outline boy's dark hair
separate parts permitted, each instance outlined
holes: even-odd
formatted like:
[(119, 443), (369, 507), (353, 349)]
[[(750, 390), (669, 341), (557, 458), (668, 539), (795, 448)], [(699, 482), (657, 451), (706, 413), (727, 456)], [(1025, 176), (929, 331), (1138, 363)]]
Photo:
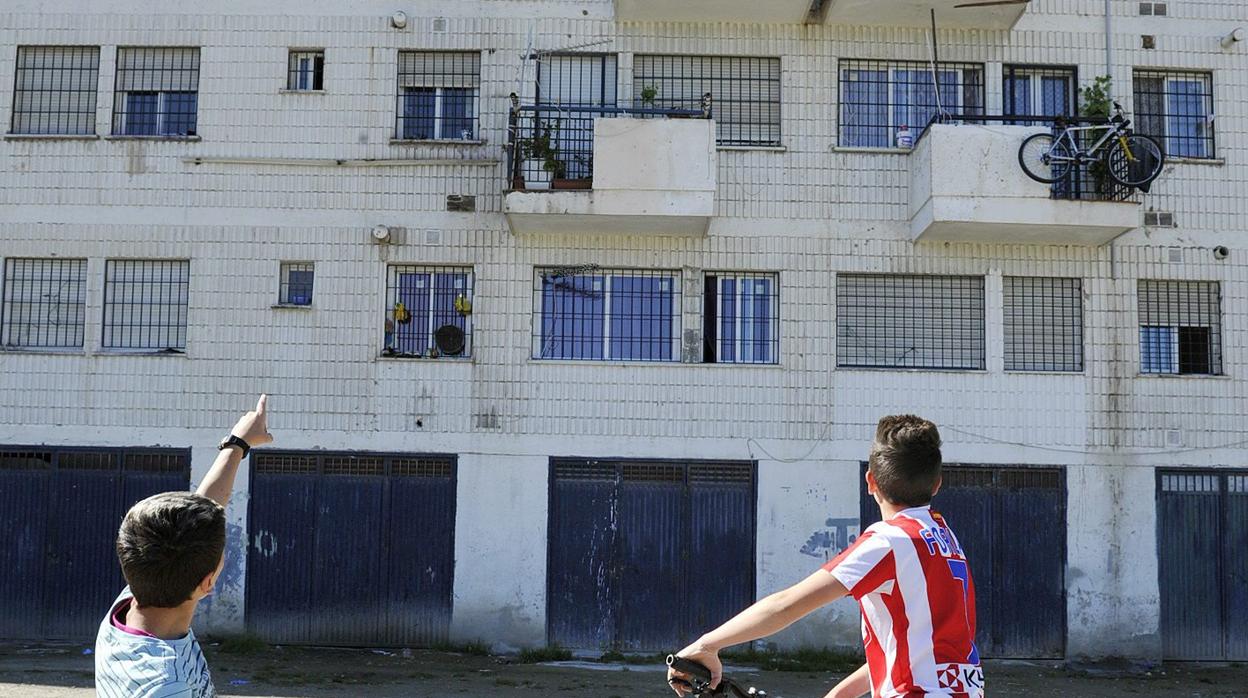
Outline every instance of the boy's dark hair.
[(116, 547), (123, 574), (137, 603), (141, 606), (171, 608), (184, 603), (205, 577), (216, 569), (222, 558), (225, 542), (225, 513), (223, 507), (207, 497), (186, 492), (167, 492), (150, 497), (135, 504), (125, 516), (119, 530)]
[(874, 476), (879, 491), (883, 498), (895, 505), (921, 506), (929, 503), (941, 474), (941, 441), (936, 425), (929, 421), (913, 415), (894, 415), (880, 418), (868, 461), (869, 469)]

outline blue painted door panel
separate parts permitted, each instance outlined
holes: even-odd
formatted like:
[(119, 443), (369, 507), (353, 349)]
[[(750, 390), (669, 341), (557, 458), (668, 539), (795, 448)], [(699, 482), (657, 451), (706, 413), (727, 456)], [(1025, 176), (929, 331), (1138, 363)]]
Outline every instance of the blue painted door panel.
[(350, 645), (431, 645), (447, 640), (453, 588), (455, 493), (454, 457), (413, 457), (403, 455), (268, 451), (253, 456), (246, 604), (248, 630), (271, 642)]
[[(1042, 468), (944, 466), (942, 487), (932, 502), (932, 509), (943, 515), (967, 555), (976, 599), (976, 644), (982, 657), (1007, 658), (1061, 658), (1065, 648), (1065, 546), (1066, 528), (1064, 480), (1062, 470)], [(863, 484), (861, 506), (863, 529), (880, 520), (879, 508)]]
[(659, 461), (607, 461), (552, 459), (548, 573), (548, 640), (555, 644), (576, 649), (651, 651), (680, 646), (752, 603), (755, 594), (754, 557), (755, 505), (754, 465), (750, 463), (715, 463)]
[(0, 533), (6, 541), (0, 548), (0, 638), (36, 638), (41, 636), (45, 586), (44, 575), (46, 543), (48, 493), (52, 477), (50, 453), (46, 459), (7, 457), (0, 453)]

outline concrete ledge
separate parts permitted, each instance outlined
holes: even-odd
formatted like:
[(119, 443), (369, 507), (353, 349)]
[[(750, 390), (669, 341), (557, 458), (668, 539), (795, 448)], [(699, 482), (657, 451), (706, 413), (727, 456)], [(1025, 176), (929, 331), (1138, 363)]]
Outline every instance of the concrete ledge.
[(503, 209), (512, 230), (515, 234), (551, 232), (572, 233), (652, 234), (660, 235), (701, 236), (706, 235), (713, 209), (713, 194), (696, 192), (631, 191), (586, 191), (509, 192), (505, 195)]

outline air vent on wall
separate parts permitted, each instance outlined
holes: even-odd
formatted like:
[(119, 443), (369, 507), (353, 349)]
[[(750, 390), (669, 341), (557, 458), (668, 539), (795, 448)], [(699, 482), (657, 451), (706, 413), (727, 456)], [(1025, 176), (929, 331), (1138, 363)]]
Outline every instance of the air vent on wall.
[(1172, 212), (1156, 211), (1147, 211), (1144, 215), (1144, 225), (1150, 227), (1174, 227), (1174, 216)]
[(1141, 35), (1141, 49), (1156, 49), (1156, 37), (1153, 35)]
[(435, 18), (432, 22), (432, 31), (436, 33), (442, 33), (447, 31), (448, 21), (444, 18)]
[(446, 210), (454, 212), (476, 212), (475, 196), (471, 195), (448, 195), (446, 198)]
[(1167, 16), (1167, 7), (1166, 3), (1156, 2), (1139, 2), (1139, 14), (1142, 16)]

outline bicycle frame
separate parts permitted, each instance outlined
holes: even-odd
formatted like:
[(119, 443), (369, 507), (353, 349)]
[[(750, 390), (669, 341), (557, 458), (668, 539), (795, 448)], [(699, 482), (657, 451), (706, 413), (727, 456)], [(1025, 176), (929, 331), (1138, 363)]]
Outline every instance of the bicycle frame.
[[(1086, 158), (1090, 158), (1109, 142), (1112, 138), (1117, 137), (1129, 161), (1136, 161), (1135, 156), (1131, 152), (1126, 140), (1127, 132), (1121, 123), (1113, 122), (1108, 124), (1078, 127), (1066, 127), (1062, 129), (1062, 133), (1053, 141), (1055, 145), (1064, 140), (1068, 142), (1074, 155), (1070, 157), (1053, 155), (1051, 150), (1049, 156), (1050, 161), (1080, 163)], [(1106, 133), (1090, 147), (1086, 150), (1079, 147), (1073, 134), (1077, 132), (1089, 132), (1102, 130)]]

